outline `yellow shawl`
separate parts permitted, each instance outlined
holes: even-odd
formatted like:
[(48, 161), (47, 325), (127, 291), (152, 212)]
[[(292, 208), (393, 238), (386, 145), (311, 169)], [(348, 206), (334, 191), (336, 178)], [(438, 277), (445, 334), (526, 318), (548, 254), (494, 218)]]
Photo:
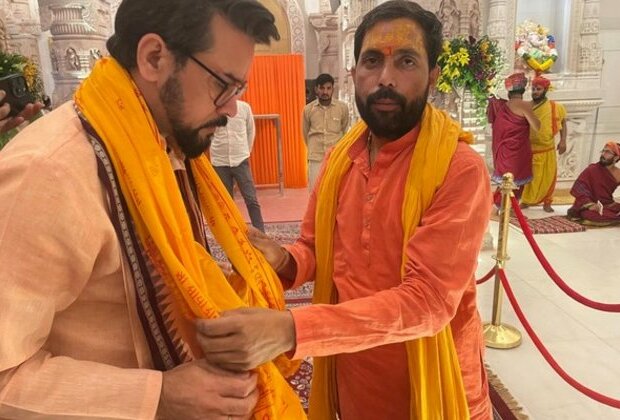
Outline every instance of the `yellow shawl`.
[[(445, 329), (435, 336), (416, 339), (406, 343), (411, 389), (411, 409), (410, 418), (416, 420), (469, 419), (469, 412), (459, 364), (449, 324)], [(424, 213), (430, 205), (437, 189), (442, 185), (458, 141), (472, 142), (472, 134), (462, 132), (459, 125), (433, 106), (427, 104), (421, 124), (421, 130), (416, 143), (408, 173), (402, 210), (402, 222), (405, 235), (401, 252), (403, 256), (401, 271), (403, 275), (406, 262), (405, 249)], [(315, 244), (316, 254), (316, 277), (313, 303), (336, 303), (337, 295), (332, 276), (333, 268), (333, 242), (339, 189), (342, 178), (348, 171), (352, 163), (348, 154), (350, 148), (366, 130), (366, 125), (362, 121), (352, 128), (333, 150), (317, 195)], [(335, 420), (338, 401), (335, 377), (335, 366), (334, 357), (323, 357), (314, 359), (314, 375), (311, 394), (309, 418), (313, 420)]]
[[(139, 237), (152, 261), (161, 263), (156, 265), (184, 315), (190, 319), (218, 317), (222, 311), (251, 305), (279, 309), (284, 309), (283, 291), (279, 279), (261, 253), (254, 248), (246, 238), (247, 228), (235, 205), (205, 156), (193, 160), (192, 169), (196, 180), (199, 199), (212, 232), (245, 283), (240, 296), (227, 281), (217, 264), (201, 245), (194, 241), (191, 224), (160, 134), (144, 99), (128, 73), (112, 58), (104, 58), (98, 62), (92, 72), (75, 94), (76, 105), (101, 138), (107, 148)], [(260, 399), (254, 411), (254, 419), (304, 419), (305, 415), (296, 395), (282, 376), (295, 372), (296, 366), (281, 355), (275, 360), (258, 368)]]

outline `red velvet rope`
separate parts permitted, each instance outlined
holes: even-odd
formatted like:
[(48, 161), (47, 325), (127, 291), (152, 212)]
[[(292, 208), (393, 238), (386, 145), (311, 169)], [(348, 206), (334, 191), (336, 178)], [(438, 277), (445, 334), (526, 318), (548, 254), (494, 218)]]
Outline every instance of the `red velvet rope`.
[(571, 298), (584, 305), (597, 310), (616, 313), (620, 311), (620, 304), (611, 304), (594, 301), (580, 294), (572, 289), (569, 285), (564, 282), (551, 266), (539, 247), (534, 238), (531, 229), (524, 216), (515, 197), (511, 197), (513, 209), (518, 219), (525, 236), (532, 248), (536, 256), (551, 279)]
[(483, 278), (476, 280), (476, 284), (479, 285), (480, 285), (486, 282), (492, 278), (495, 275), (496, 271), (496, 266), (492, 266), (494, 267), (489, 271), (490, 272), (483, 277)]
[(510, 302), (518, 318), (535, 345), (549, 365), (569, 384), (580, 392), (592, 399), (606, 405), (616, 408), (620, 408), (620, 400), (605, 396), (579, 383), (566, 372), (559, 365), (535, 333), (527, 320), (518, 304), (514, 294), (507, 279), (506, 275), (503, 269), (498, 270), (500, 278)]

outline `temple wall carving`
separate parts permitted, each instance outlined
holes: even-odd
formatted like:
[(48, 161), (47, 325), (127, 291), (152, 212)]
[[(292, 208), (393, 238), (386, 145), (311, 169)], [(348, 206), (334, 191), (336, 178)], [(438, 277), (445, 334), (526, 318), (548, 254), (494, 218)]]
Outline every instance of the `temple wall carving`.
[[(71, 98), (74, 90), (89, 73), (97, 58), (108, 53), (104, 44), (113, 31), (113, 20), (122, 0), (0, 0), (0, 49), (17, 52), (29, 57), (40, 64), (46, 91), (52, 98), (55, 106)], [(267, 7), (272, 9), (278, 20), (278, 25), (284, 39), (270, 48), (257, 47), (257, 54), (290, 53), (304, 54), (306, 49), (304, 16), (297, 0), (264, 0)]]
[[(105, 41), (113, 31), (113, 20), (121, 0), (0, 0), (0, 49), (19, 52), (40, 63), (48, 93), (53, 95), (55, 106), (69, 98), (75, 88), (88, 74), (97, 57), (106, 54)], [(602, 104), (601, 71), (603, 64), (603, 50), (599, 41), (601, 3), (613, 0), (560, 0), (569, 4), (562, 33), (558, 41), (562, 46), (562, 62), (548, 75), (554, 87), (550, 97), (564, 104), (568, 108), (569, 151), (560, 158), (559, 181), (566, 183), (571, 182), (588, 161), (593, 147), (593, 113)], [(341, 0), (338, 9), (334, 11), (330, 0), (264, 0), (267, 7), (276, 8), (279, 24), (285, 38), (280, 53), (294, 53), (307, 54), (306, 29), (310, 27), (314, 30), (319, 51), (316, 66), (319, 73), (326, 72), (336, 76), (339, 97), (348, 103), (355, 119), (354, 90), (349, 70), (354, 66), (353, 47), (353, 35), (363, 16), (371, 9), (384, 0)], [(519, 7), (526, 7), (528, 2), (549, 0), (419, 0), (420, 5), (434, 12), (443, 23), (445, 37), (490, 35), (504, 50), (508, 65), (504, 70), (504, 76), (514, 70), (514, 37)], [(305, 18), (303, 10), (307, 10), (309, 1), (319, 7), (320, 11)], [(273, 50), (258, 48), (257, 53), (273, 53)], [(478, 135), (488, 139), (488, 129)]]
[(41, 63), (38, 45), (38, 39), (41, 32), (41, 27), (37, 4), (28, 0), (0, 0), (0, 49), (11, 52), (18, 52), (30, 58), (37, 63)]

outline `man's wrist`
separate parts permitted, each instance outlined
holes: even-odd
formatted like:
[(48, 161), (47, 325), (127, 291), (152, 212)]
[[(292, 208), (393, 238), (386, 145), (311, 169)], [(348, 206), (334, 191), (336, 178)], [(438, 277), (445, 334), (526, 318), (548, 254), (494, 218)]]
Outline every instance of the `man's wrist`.
[(283, 346), (283, 353), (290, 353), (295, 350), (296, 344), (296, 335), (294, 319), (292, 313), (287, 310), (282, 312), (282, 331), (285, 331)]
[(274, 267), (274, 271), (279, 274), (281, 272), (287, 267), (290, 261), (290, 253), (283, 247), (280, 248), (282, 255), (277, 265)]

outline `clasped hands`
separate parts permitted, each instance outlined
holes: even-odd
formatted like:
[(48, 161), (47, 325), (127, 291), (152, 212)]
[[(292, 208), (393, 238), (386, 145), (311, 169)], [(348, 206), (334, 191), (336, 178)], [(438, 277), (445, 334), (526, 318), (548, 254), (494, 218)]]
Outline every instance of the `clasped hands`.
[[(263, 364), (272, 360), (279, 355), (295, 348), (295, 327), (291, 312), (262, 308), (242, 308), (224, 312), (220, 318), (207, 320), (203, 319), (196, 321), (197, 335), (200, 344), (206, 361), (223, 369), (234, 372), (242, 372), (251, 370)], [(250, 229), (248, 237), (254, 246), (261, 251), (269, 264), (277, 271), (287, 264), (290, 257), (287, 251), (276, 242), (263, 233), (256, 229)]]
[[(291, 312), (260, 308), (242, 308), (223, 312), (220, 318), (208, 320), (202, 319), (195, 321), (198, 341), (204, 353), (204, 359), (180, 366), (163, 374), (163, 383), (158, 412), (159, 417), (165, 419), (189, 419), (212, 420), (249, 419), (258, 400), (257, 373), (252, 370), (295, 347), (295, 327)], [(285, 249), (258, 230), (249, 232), (248, 238), (264, 255), (268, 263), (274, 267), (285, 265), (290, 257)]]

